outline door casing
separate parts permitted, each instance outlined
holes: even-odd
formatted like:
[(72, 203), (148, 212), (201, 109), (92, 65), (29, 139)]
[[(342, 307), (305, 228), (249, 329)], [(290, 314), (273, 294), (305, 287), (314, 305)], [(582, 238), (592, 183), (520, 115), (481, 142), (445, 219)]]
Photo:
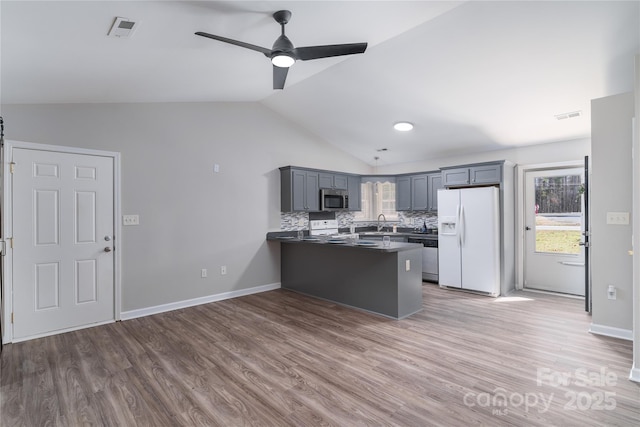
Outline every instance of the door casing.
[[(122, 245), (121, 202), (121, 166), (120, 153), (116, 152), (44, 144), (16, 141), (5, 141), (2, 151), (2, 183), (3, 189), (2, 203), (0, 207), (2, 219), (0, 226), (2, 230), (2, 236), (7, 243), (5, 256), (1, 257), (3, 278), (2, 325), (2, 343), (9, 343), (14, 342), (13, 331), (11, 319), (13, 311), (13, 252), (9, 243), (13, 235), (12, 222), (12, 177), (10, 165), (12, 157), (12, 149), (17, 148), (63, 153), (112, 157), (114, 166), (114, 206), (114, 317), (116, 321), (120, 320), (121, 306), (121, 252)], [(65, 331), (55, 331), (54, 333), (67, 332)]]

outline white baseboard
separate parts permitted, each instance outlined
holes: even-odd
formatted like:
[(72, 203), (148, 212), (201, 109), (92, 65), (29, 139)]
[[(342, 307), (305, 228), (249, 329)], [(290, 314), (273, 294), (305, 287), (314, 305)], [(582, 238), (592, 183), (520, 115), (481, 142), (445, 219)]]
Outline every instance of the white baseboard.
[(632, 330), (618, 328), (601, 325), (591, 323), (589, 332), (594, 334), (633, 341)]
[(629, 380), (640, 383), (640, 367), (633, 366), (630, 372)]
[(166, 312), (213, 302), (259, 293), (281, 288), (281, 283), (274, 283), (235, 291), (227, 292), (186, 300), (166, 304), (145, 308), (121, 312), (121, 320), (127, 320)]

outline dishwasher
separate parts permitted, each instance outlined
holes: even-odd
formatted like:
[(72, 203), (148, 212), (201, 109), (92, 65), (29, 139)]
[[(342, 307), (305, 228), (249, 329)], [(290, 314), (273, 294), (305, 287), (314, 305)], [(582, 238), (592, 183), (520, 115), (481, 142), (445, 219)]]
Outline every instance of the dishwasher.
[(438, 240), (437, 236), (433, 237), (420, 236), (420, 237), (408, 237), (408, 243), (417, 243), (423, 245), (422, 256), (422, 277), (423, 281), (438, 283)]

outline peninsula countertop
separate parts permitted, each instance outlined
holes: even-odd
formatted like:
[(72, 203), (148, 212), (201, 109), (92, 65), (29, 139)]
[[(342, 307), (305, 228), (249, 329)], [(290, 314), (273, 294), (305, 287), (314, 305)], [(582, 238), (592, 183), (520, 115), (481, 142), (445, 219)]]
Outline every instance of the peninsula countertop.
[(286, 233), (278, 232), (267, 233), (267, 241), (286, 243), (290, 244), (321, 245), (332, 246), (338, 248), (353, 248), (372, 251), (385, 252), (400, 252), (418, 248), (422, 248), (422, 244), (398, 242), (391, 241), (388, 246), (384, 246), (382, 241), (376, 240), (358, 239), (356, 240), (348, 238), (333, 238), (321, 236), (311, 236), (305, 235), (302, 240), (299, 239), (290, 232)]

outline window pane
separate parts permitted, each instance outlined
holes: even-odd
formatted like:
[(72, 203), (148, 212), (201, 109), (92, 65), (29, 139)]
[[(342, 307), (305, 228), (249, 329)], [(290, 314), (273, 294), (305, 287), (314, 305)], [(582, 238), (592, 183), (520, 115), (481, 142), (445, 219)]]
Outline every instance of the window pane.
[(368, 221), (375, 221), (380, 213), (382, 213), (391, 218), (397, 215), (395, 208), (395, 183), (386, 182), (384, 183), (379, 182), (375, 183), (371, 182), (366, 182), (361, 184), (361, 211), (354, 214), (355, 220)]
[(583, 188), (580, 175), (568, 175), (566, 176), (538, 177), (534, 180), (535, 192), (535, 199), (536, 221), (535, 225), (536, 241), (536, 252), (551, 253), (580, 254), (582, 215), (582, 194)]

